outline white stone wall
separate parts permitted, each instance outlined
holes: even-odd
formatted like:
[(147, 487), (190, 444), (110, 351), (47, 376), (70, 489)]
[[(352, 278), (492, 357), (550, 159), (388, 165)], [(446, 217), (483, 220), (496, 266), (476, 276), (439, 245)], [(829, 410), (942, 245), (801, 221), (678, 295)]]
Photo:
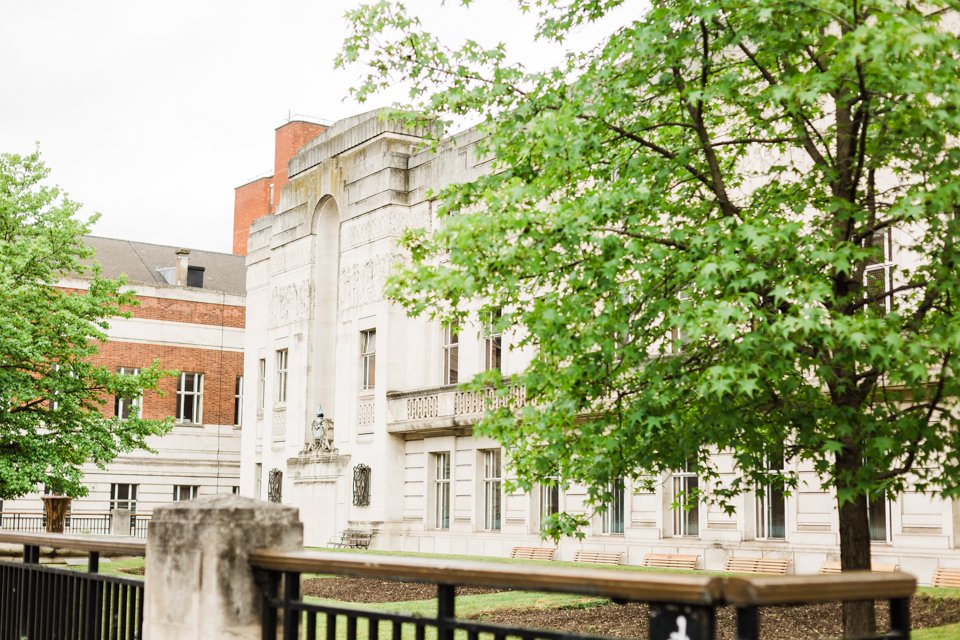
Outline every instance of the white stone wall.
[[(242, 448), (241, 493), (265, 498), (269, 468), (284, 472), (283, 502), (301, 507), (307, 545), (322, 545), (348, 525), (375, 528), (374, 548), (414, 551), (506, 556), (514, 545), (539, 545), (537, 497), (517, 493), (503, 496), (502, 530), (482, 531), (481, 451), (498, 445), (471, 435), (470, 424), (477, 416), (456, 414), (453, 388), (441, 387), (441, 330), (437, 322), (408, 318), (400, 308), (383, 300), (382, 287), (391, 265), (401, 258), (395, 240), (406, 226), (430, 226), (435, 219), (428, 193), (486, 171), (489, 163), (475, 157), (476, 133), (471, 131), (441, 145), (437, 154), (416, 150), (417, 139), (368, 113), (335, 124), (290, 161), (291, 180), (282, 193), (278, 215), (256, 221), (251, 229), (248, 273), (246, 364), (247, 393)], [(810, 468), (801, 468), (802, 486), (786, 500), (786, 540), (757, 539), (755, 496), (743, 496), (732, 516), (713, 506), (701, 505), (698, 537), (677, 537), (673, 533), (672, 481), (663, 477), (652, 493), (627, 486), (623, 535), (602, 535), (598, 517), (583, 541), (562, 540), (558, 557), (568, 560), (578, 548), (625, 552), (628, 563), (639, 564), (649, 551), (700, 554), (700, 567), (719, 569), (730, 554), (790, 557), (796, 573), (815, 573), (823, 561), (838, 559), (837, 518), (833, 495), (823, 492)], [(960, 566), (954, 533), (957, 510), (952, 502), (908, 492), (891, 503), (891, 541), (873, 544), (875, 561), (897, 564), (927, 582), (936, 564)], [(451, 509), (449, 530), (436, 530), (433, 457), (438, 451), (451, 454)], [(313, 412), (319, 403), (335, 424), (335, 455), (305, 452)], [(468, 325), (460, 331), (460, 380), (468, 379), (483, 368), (481, 327)], [(360, 391), (360, 331), (377, 330), (377, 382), (370, 394)], [(277, 348), (290, 349), (289, 397), (284, 407), (271, 405), (274, 379), (273, 356)], [(361, 462), (372, 467), (371, 505), (352, 505), (352, 468)], [(511, 335), (504, 336), (504, 373), (522, 371), (531, 354), (509, 349)], [(267, 361), (267, 404), (259, 414), (254, 400), (258, 359)], [(573, 486), (561, 496), (561, 509), (584, 513), (585, 490)], [(732, 458), (718, 455), (721, 472), (733, 474)]]

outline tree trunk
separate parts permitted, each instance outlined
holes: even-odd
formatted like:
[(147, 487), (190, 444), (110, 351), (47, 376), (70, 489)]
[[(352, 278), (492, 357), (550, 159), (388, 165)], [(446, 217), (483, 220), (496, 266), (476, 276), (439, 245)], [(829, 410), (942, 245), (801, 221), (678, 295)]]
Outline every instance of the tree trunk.
[[(852, 500), (840, 505), (838, 498), (841, 571), (869, 571), (871, 567), (871, 546), (866, 495), (859, 494)], [(844, 637), (860, 637), (875, 633), (875, 609), (873, 600), (872, 601), (844, 602), (843, 607), (843, 619)], [(860, 452), (845, 449), (837, 458), (838, 478), (846, 477), (843, 471), (850, 473), (860, 465)]]

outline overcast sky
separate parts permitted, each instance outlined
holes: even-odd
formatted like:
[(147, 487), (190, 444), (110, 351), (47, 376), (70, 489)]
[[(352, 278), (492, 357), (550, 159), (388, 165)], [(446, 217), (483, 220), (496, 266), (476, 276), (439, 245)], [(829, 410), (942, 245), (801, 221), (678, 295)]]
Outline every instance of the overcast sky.
[[(168, 0), (148, 3), (137, 0), (0, 0), (0, 151), (26, 153), (38, 142), (54, 182), (83, 204), (82, 215), (103, 214), (93, 231), (97, 235), (226, 252), (231, 250), (234, 188), (273, 168), (274, 129), (294, 113), (334, 120), (390, 103), (397, 95), (359, 106), (347, 92), (357, 71), (334, 71), (332, 62), (347, 31), (342, 14), (361, 0), (277, 0), (254, 2), (243, 0)], [(477, 0), (468, 13), (449, 0), (407, 0), (406, 4), (434, 30), (445, 32), (452, 42), (469, 36), (489, 45), (503, 40), (525, 61), (547, 60), (528, 46), (533, 19), (506, 18), (509, 0)]]

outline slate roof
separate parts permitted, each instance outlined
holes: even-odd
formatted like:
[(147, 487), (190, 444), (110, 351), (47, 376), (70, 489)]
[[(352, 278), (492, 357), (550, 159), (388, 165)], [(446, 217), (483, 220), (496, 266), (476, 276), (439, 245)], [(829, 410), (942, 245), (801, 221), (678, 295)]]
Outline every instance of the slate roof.
[[(154, 286), (170, 286), (157, 269), (176, 266), (176, 252), (180, 247), (93, 236), (85, 236), (85, 243), (96, 250), (95, 260), (100, 263), (104, 277), (113, 278), (125, 273), (129, 284), (144, 284)], [(245, 257), (222, 253), (190, 249), (189, 265), (205, 267), (203, 289), (245, 296)]]

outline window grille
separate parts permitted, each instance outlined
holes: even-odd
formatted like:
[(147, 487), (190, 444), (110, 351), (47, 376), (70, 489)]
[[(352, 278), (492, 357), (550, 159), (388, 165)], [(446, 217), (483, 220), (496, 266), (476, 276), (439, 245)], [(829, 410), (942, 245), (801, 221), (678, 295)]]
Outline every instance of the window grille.
[(359, 464), (354, 467), (353, 474), (353, 506), (368, 506), (370, 503), (370, 479), (371, 471), (370, 467), (364, 464)]
[(279, 469), (275, 468), (268, 472), (268, 502), (280, 503), (282, 499), (282, 473)]

